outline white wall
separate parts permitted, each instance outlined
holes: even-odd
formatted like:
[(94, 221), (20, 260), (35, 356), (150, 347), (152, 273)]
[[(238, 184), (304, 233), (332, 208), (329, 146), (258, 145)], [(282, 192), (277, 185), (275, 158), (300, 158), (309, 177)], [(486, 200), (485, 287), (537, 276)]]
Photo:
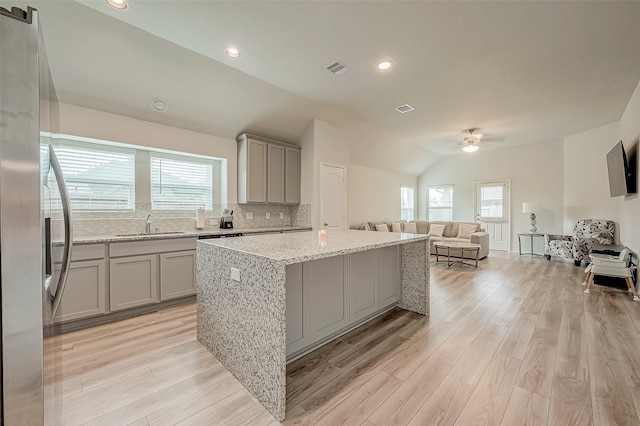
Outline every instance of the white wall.
[(165, 149), (192, 153), (228, 159), (227, 166), (226, 183), (222, 182), (222, 189), (227, 188), (227, 203), (237, 203), (237, 142), (233, 140), (140, 120), (118, 115), (67, 104), (60, 104), (60, 132), (64, 134)]
[(417, 189), (417, 178), (411, 175), (407, 175), (351, 164), (349, 168), (348, 185), (348, 208), (350, 225), (367, 221), (392, 220), (396, 221), (400, 219), (400, 186), (410, 186)]
[(619, 203), (618, 199), (610, 197), (606, 159), (606, 155), (619, 140), (619, 122), (611, 123), (564, 139), (564, 234), (570, 234), (577, 220), (586, 218), (605, 219), (619, 221)]
[(474, 221), (474, 181), (511, 180), (511, 250), (518, 250), (517, 232), (527, 231), (529, 226), (529, 215), (521, 212), (523, 202), (536, 202), (542, 204), (543, 210), (537, 215), (538, 231), (545, 233), (561, 233), (563, 228), (563, 157), (564, 153), (562, 141), (551, 141), (493, 150), (479, 150), (471, 154), (464, 153), (443, 158), (418, 178), (419, 196), (419, 218), (426, 219), (426, 187), (430, 186), (454, 184), (454, 196), (453, 219), (457, 221)]
[[(640, 252), (640, 199), (636, 193), (635, 195), (620, 198), (620, 242), (629, 247), (637, 253)], [(627, 150), (635, 144), (638, 149), (638, 138), (640, 135), (640, 83), (639, 83), (624, 112), (620, 121), (620, 136)], [(640, 159), (639, 157), (637, 165), (640, 165)]]

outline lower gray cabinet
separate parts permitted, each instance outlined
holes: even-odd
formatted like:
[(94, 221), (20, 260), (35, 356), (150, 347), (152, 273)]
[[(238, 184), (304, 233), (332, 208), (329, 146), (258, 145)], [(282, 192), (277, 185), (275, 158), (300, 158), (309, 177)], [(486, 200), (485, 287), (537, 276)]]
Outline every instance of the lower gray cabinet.
[(194, 294), (196, 290), (196, 283), (195, 264), (196, 250), (182, 252), (164, 253), (160, 253), (160, 298), (162, 301)]
[(353, 253), (348, 256), (350, 264), (349, 270), (350, 304), (350, 322), (355, 322), (375, 312), (378, 308), (378, 293), (376, 285), (376, 251), (372, 250), (368, 251)]
[(381, 248), (376, 250), (377, 260), (377, 272), (379, 308), (383, 308), (392, 304), (400, 300), (401, 296), (400, 284), (401, 280), (400, 253), (399, 246)]
[(344, 256), (335, 256), (318, 260), (303, 263), (303, 280), (310, 293), (310, 338), (312, 342), (320, 340), (340, 330), (349, 324), (349, 303), (348, 278), (345, 274)]
[(303, 264), (286, 265), (286, 280), (285, 284), (286, 300), (286, 354), (289, 355), (307, 346), (311, 343), (309, 333), (309, 304), (308, 289), (303, 282)]
[[(66, 321), (88, 317), (105, 313), (105, 259), (71, 262), (67, 282), (60, 306), (54, 318), (54, 322), (59, 322)], [(59, 274), (59, 264), (56, 268)]]
[(157, 302), (157, 289), (158, 285), (157, 274), (157, 254), (153, 254), (110, 259), (110, 310), (113, 311), (144, 305)]

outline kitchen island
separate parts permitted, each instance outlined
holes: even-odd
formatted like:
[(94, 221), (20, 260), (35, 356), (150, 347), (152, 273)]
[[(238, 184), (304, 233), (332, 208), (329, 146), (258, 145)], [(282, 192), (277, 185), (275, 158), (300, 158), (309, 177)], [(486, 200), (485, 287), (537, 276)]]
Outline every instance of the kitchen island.
[(429, 241), (426, 235), (354, 231), (329, 231), (322, 241), (317, 231), (288, 234), (253, 236), (230, 239), (202, 240), (197, 243), (197, 338), (267, 409), (278, 420), (284, 420), (286, 399), (286, 362), (308, 352), (396, 306), (425, 315), (429, 315)]

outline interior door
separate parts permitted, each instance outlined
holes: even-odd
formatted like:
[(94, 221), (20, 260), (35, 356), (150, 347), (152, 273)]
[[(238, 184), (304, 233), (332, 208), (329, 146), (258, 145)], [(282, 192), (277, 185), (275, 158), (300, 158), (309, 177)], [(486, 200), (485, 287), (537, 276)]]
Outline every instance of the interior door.
[(509, 251), (510, 247), (509, 188), (510, 188), (509, 181), (494, 181), (492, 182), (479, 182), (475, 183), (475, 211), (477, 220), (490, 235), (490, 250), (496, 250)]
[(345, 177), (346, 173), (345, 167), (325, 164), (321, 164), (321, 218), (320, 226), (329, 229), (346, 229), (346, 181)]

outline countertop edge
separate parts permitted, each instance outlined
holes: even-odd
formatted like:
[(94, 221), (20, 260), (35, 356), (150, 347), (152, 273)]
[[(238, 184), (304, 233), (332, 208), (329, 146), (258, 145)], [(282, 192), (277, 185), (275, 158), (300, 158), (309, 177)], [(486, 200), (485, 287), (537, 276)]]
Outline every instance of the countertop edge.
[(273, 227), (271, 228), (228, 229), (217, 231), (195, 231), (178, 233), (162, 234), (137, 235), (133, 236), (119, 236), (113, 235), (84, 237), (74, 238), (73, 245), (105, 244), (110, 243), (132, 242), (141, 241), (162, 240), (188, 238), (198, 238), (202, 236), (224, 235), (240, 233), (245, 235), (272, 232), (303, 231), (308, 231), (312, 229), (311, 227)]

